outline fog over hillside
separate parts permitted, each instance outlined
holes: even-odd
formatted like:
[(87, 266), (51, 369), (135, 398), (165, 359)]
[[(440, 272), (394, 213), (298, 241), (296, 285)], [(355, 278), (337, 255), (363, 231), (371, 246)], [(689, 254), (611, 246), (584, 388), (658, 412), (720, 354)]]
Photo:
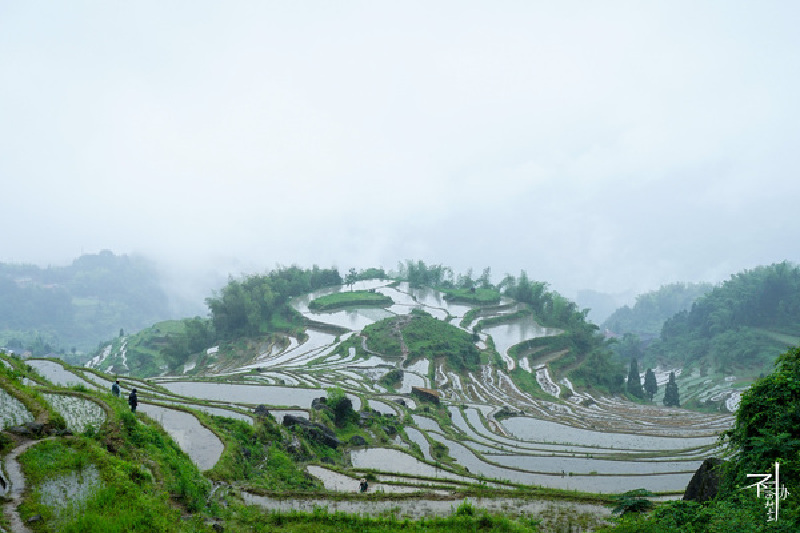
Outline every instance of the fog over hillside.
[(744, 269), (787, 260), (800, 263), (800, 227), (793, 220), (800, 184), (793, 174), (798, 159), (798, 4), (783, 2), (736, 3), (656, 2), (463, 3), (283, 3), (261, 2), (177, 4), (149, 1), (132, 3), (14, 3), (0, 7), (0, 170), (3, 187), (1, 262), (65, 265), (83, 253), (143, 254), (161, 263), (177, 292), (204, 297), (231, 274), (263, 271), (282, 265), (392, 268), (408, 258), (449, 265), (459, 272), (491, 266), (494, 279), (523, 270), (573, 299), (581, 288), (612, 294), (637, 294), (676, 281), (719, 282)]

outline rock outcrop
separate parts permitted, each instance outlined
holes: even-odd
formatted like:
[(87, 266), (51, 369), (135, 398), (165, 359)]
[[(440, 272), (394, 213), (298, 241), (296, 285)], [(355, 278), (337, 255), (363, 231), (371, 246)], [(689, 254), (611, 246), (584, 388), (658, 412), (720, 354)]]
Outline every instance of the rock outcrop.
[(688, 484), (683, 497), (683, 501), (689, 501), (704, 502), (713, 499), (717, 494), (721, 477), (720, 468), (724, 461), (717, 458), (707, 458), (697, 470)]
[(352, 446), (366, 446), (367, 442), (362, 436), (358, 435), (353, 435), (349, 440), (349, 445)]
[(299, 427), (307, 439), (313, 441), (321, 443), (332, 448), (336, 448), (341, 444), (333, 430), (324, 425), (312, 422), (303, 418), (288, 414), (284, 416), (283, 425), (287, 427)]

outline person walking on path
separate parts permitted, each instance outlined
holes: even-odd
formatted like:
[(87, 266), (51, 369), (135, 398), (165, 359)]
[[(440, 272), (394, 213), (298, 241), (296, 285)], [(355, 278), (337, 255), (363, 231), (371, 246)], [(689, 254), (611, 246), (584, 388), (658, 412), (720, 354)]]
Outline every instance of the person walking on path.
[(111, 389), (112, 394), (116, 397), (120, 397), (120, 389), (119, 380), (116, 380)]
[(133, 388), (128, 398), (128, 402), (131, 408), (131, 411), (135, 414), (136, 410), (138, 402), (137, 393), (137, 389)]

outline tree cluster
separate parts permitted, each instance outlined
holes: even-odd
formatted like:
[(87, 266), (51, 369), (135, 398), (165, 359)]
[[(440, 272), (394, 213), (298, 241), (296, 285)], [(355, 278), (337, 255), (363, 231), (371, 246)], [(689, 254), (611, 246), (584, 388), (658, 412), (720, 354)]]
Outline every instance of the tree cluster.
[(315, 266), (311, 269), (302, 269), (296, 266), (292, 266), (275, 270), (263, 275), (248, 276), (242, 280), (231, 279), (219, 294), (206, 299), (216, 337), (221, 340), (228, 340), (240, 337), (256, 336), (290, 324), (295, 320), (294, 311), (287, 304), (290, 298), (302, 295), (321, 288), (343, 284), (337, 268), (323, 269)]
[(290, 299), (324, 287), (340, 285), (343, 280), (336, 269), (322, 269), (316, 266), (311, 269), (303, 269), (293, 266), (275, 270), (263, 275), (252, 275), (241, 280), (231, 279), (220, 293), (206, 299), (210, 312), (210, 319), (195, 318), (183, 320), (184, 332), (169, 335), (166, 346), (160, 350), (170, 368), (175, 368), (182, 364), (193, 354), (200, 352), (217, 342), (235, 339), (241, 337), (254, 337), (276, 331), (284, 331), (295, 328), (302, 328), (302, 318), (288, 303)]
[(665, 386), (665, 390), (663, 402), (664, 405), (670, 407), (679, 407), (680, 405), (679, 391), (677, 385), (675, 373), (671, 372), (667, 383)]
[(645, 378), (643, 387), (645, 392), (648, 396), (649, 400), (652, 401), (654, 396), (657, 392), (658, 388), (657, 380), (655, 374), (652, 369), (648, 368), (645, 375)]
[(639, 372), (637, 358), (631, 360), (626, 387), (628, 393), (636, 398), (644, 398), (645, 391), (642, 385), (641, 378)]

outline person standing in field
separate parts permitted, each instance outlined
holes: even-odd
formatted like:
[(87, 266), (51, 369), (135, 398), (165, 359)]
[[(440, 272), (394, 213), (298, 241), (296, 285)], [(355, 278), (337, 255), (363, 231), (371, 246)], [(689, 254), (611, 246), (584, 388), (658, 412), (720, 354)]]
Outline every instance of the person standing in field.
[(130, 406), (133, 413), (135, 414), (138, 403), (137, 393), (137, 389), (133, 388), (128, 398), (128, 402)]

